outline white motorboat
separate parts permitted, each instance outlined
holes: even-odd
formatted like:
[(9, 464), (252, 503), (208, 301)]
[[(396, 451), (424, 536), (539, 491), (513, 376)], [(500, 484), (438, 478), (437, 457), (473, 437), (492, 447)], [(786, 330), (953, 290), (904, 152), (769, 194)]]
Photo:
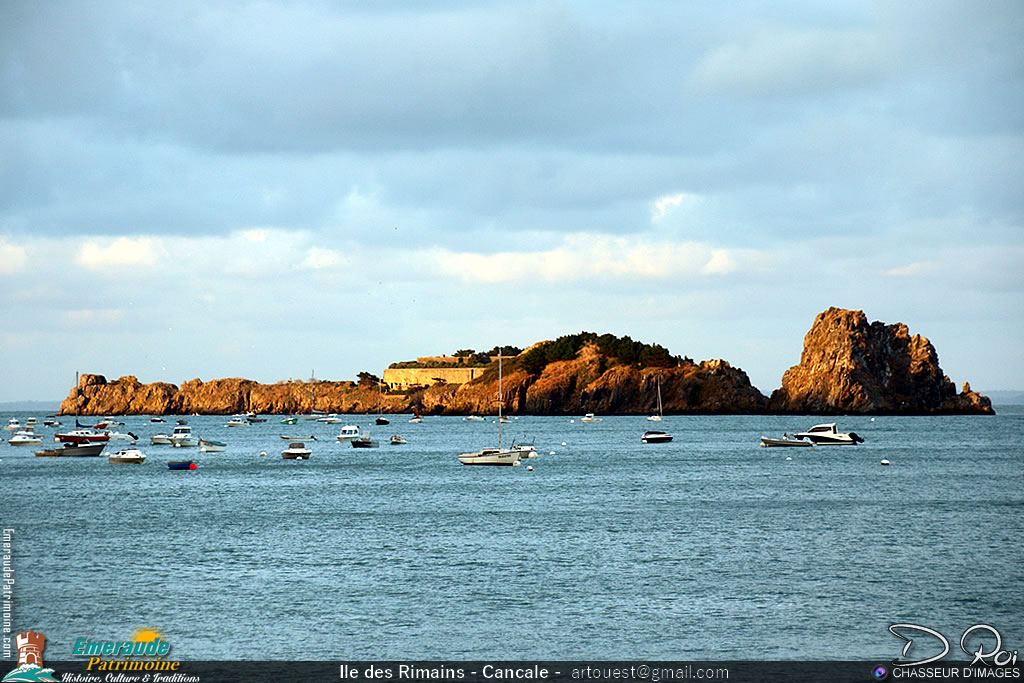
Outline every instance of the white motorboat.
[(673, 435), (662, 431), (656, 431), (652, 430), (644, 433), (641, 437), (641, 442), (646, 444), (653, 443), (663, 443), (673, 441)]
[(847, 433), (839, 432), (836, 423), (827, 423), (813, 426), (805, 432), (797, 433), (792, 436), (797, 439), (808, 439), (818, 445), (855, 445), (864, 441), (864, 439), (852, 432)]
[(390, 437), (390, 441), (391, 445), (404, 445), (408, 443), (406, 439), (400, 435), (395, 434)]
[(8, 422), (4, 429), (11, 432), (15, 432), (19, 431), (23, 429), (21, 422), (16, 418), (11, 418)]
[(134, 433), (130, 432), (125, 433), (119, 432), (110, 432), (109, 436), (109, 440), (114, 441), (127, 441), (134, 444), (138, 437)]
[(38, 425), (38, 419), (33, 416), (31, 416), (26, 419), (25, 426), (29, 428), (33, 428)]
[(225, 425), (227, 427), (242, 427), (251, 425), (247, 417), (242, 415), (236, 415), (226, 422)]
[(199, 448), (200, 452), (222, 452), (226, 450), (227, 443), (212, 440), (208, 440), (200, 438), (199, 441)]
[(588, 413), (583, 417), (581, 418), (581, 422), (593, 423), (594, 422), (601, 422), (603, 418), (596, 417), (594, 413)]
[(337, 436), (337, 441), (343, 443), (349, 442), (361, 436), (358, 426), (352, 425), (347, 425), (342, 427), (341, 431)]
[(760, 437), (760, 447), (814, 447), (814, 442), (808, 439), (799, 439), (791, 437), (785, 433), (782, 438), (772, 438), (764, 436)]
[(172, 443), (170, 435), (159, 433), (151, 436), (151, 445), (171, 445)]
[(502, 448), (502, 406), (503, 402), (502, 379), (502, 356), (499, 349), (498, 360), (499, 366), (498, 371), (499, 381), (497, 401), (498, 405), (498, 447), (486, 447), (476, 452), (464, 453), (458, 455), (459, 462), (464, 465), (484, 465), (511, 466), (519, 464), (520, 459), (523, 455), (524, 451), (517, 447), (507, 448)]
[(164, 421), (163, 417), (157, 416), (154, 416), (150, 417), (150, 422), (155, 423), (163, 423)]
[(42, 439), (41, 435), (37, 434), (33, 431), (29, 430), (23, 430), (15, 433), (7, 442), (12, 446), (38, 446), (42, 445)]
[(61, 422), (55, 418), (48, 417), (44, 419), (43, 425), (46, 427), (57, 427), (61, 426)]
[(170, 437), (171, 445), (175, 447), (193, 447), (198, 446), (198, 438), (192, 434), (191, 426), (184, 424), (178, 424), (174, 429)]
[(513, 450), (518, 450), (520, 453), (520, 458), (532, 459), (538, 457), (535, 446), (532, 441), (528, 442), (527, 441), (519, 442), (513, 441), (511, 448)]
[(293, 442), (288, 446), (290, 447), (281, 452), (284, 459), (309, 459), (311, 454), (311, 450), (305, 447), (303, 442)]
[(475, 415), (471, 415), (463, 417), (463, 421), (478, 421), (482, 422), (485, 421), (485, 418)]
[(124, 449), (108, 456), (108, 463), (114, 463), (141, 464), (145, 462), (146, 456), (138, 449), (132, 448), (130, 449)]
[(338, 424), (343, 421), (337, 415), (332, 413), (324, 417), (318, 418), (317, 422), (328, 424)]

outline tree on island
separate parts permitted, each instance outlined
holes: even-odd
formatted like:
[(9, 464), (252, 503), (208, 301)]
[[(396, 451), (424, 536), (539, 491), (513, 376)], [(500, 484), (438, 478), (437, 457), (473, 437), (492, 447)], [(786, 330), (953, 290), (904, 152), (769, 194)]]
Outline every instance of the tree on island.
[(378, 385), (381, 381), (377, 376), (369, 372), (364, 371), (357, 374), (358, 382), (359, 386), (363, 387), (374, 386)]

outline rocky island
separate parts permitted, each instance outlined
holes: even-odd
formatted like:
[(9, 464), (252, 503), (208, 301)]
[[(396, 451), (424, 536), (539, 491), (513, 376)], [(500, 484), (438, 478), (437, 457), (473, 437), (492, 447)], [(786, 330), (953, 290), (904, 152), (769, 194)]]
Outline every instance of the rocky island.
[[(749, 414), (772, 413), (825, 414), (993, 414), (990, 400), (964, 386), (960, 394), (940, 369), (936, 350), (925, 337), (910, 334), (905, 324), (869, 323), (863, 312), (832, 308), (818, 315), (805, 338), (800, 364), (789, 369), (769, 399), (751, 384), (745, 372), (722, 359), (698, 361), (672, 355), (663, 347), (612, 335), (587, 332), (538, 343), (503, 360), (502, 409), (509, 414), (574, 415), (589, 412), (605, 414), (647, 414), (656, 410), (659, 387), (666, 414)], [(359, 381), (319, 381), (264, 384), (241, 378), (185, 381), (180, 387), (166, 383), (141, 384), (133, 375), (108, 382), (102, 375), (85, 374), (61, 405), (61, 414), (231, 414), (249, 412), (269, 414), (407, 412), (434, 414), (491, 414), (497, 411), (498, 373), (494, 355), (474, 354), (393, 364), (382, 380), (362, 372)]]

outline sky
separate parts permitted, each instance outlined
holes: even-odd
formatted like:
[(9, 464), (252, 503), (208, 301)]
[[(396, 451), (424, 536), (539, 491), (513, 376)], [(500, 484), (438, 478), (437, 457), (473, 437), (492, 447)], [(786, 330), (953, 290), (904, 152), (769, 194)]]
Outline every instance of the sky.
[(0, 402), (62, 399), (80, 371), (170, 383), (238, 376), (265, 382), (311, 377), (341, 381), (419, 356), (530, 343), (584, 330), (630, 336), (697, 360), (722, 358), (743, 369), (766, 396), (800, 356), (804, 336), (818, 313), (832, 306), (863, 310), (870, 320), (902, 323), (933, 341), (947, 376), (981, 390), (1024, 389), (1024, 42), (1024, 5), (1016, 0), (868, 2), (858, 0), (686, 3), (673, 1), (301, 1), (144, 3), (6, 0), (0, 4)]

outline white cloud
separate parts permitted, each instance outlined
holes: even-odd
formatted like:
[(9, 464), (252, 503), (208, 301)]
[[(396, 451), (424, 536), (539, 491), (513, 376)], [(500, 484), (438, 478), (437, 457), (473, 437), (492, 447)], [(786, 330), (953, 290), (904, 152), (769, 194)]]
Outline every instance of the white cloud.
[(893, 268), (883, 271), (884, 275), (892, 277), (910, 277), (926, 273), (933, 269), (932, 264), (916, 262), (902, 266)]
[(349, 265), (351, 260), (341, 252), (331, 249), (316, 247), (312, 247), (306, 253), (306, 257), (302, 262), (301, 267), (312, 270), (333, 269)]
[(64, 321), (71, 326), (89, 327), (95, 325), (107, 325), (116, 323), (122, 320), (124, 316), (124, 311), (120, 309), (83, 309), (81, 310), (66, 311), (63, 315)]
[(164, 252), (160, 240), (148, 237), (134, 238), (121, 237), (116, 239), (105, 247), (97, 240), (89, 240), (80, 248), (75, 258), (76, 263), (90, 270), (100, 270), (115, 266), (151, 266), (157, 264)]
[(726, 249), (713, 249), (710, 258), (704, 266), (701, 272), (708, 274), (724, 275), (733, 272), (739, 268), (738, 264), (733, 253)]
[(692, 83), (699, 88), (711, 91), (739, 92), (750, 95), (769, 95), (803, 93), (820, 94), (822, 90), (863, 83), (881, 74), (888, 56), (886, 44), (880, 36), (864, 31), (762, 29), (744, 40), (729, 42), (710, 49), (696, 65), (691, 76)]
[(656, 223), (662, 219), (672, 211), (680, 207), (691, 207), (700, 203), (702, 199), (699, 195), (682, 192), (664, 195), (656, 198), (652, 204), (651, 217), (652, 223)]
[(10, 244), (5, 241), (0, 241), (0, 275), (8, 275), (15, 274), (24, 270), (27, 260), (27, 253), (25, 248), (17, 245)]
[(737, 250), (718, 248), (699, 242), (648, 241), (582, 233), (567, 237), (559, 247), (541, 251), (502, 252), (493, 254), (457, 252), (442, 248), (431, 251), (429, 257), (436, 265), (441, 274), (468, 282), (492, 283), (521, 281), (534, 276), (548, 282), (576, 281), (594, 278), (613, 278), (623, 280), (652, 280), (729, 274), (740, 269), (740, 262), (758, 263), (756, 253), (751, 250)]

